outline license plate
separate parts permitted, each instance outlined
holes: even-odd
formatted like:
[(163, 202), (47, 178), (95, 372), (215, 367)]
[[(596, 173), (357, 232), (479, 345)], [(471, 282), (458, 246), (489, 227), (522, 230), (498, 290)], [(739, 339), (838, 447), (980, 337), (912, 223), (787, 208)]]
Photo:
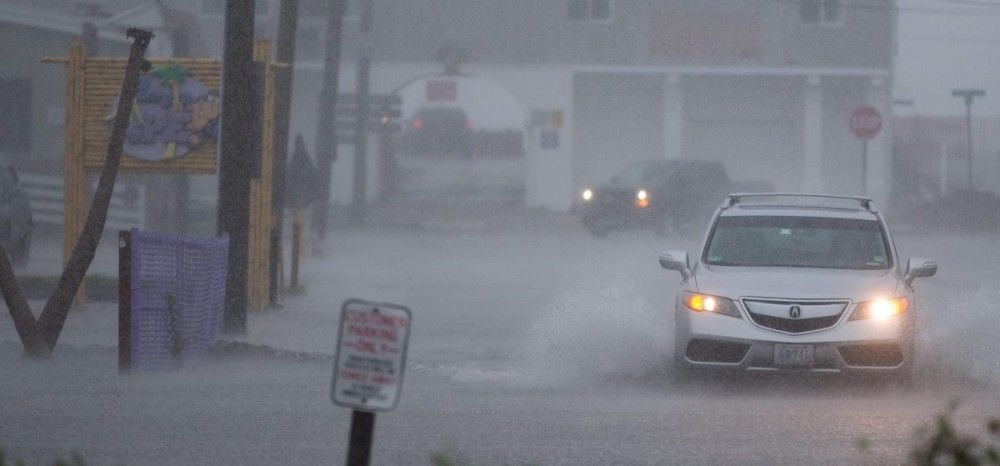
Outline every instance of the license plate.
[(775, 344), (774, 349), (774, 363), (778, 366), (809, 366), (814, 365), (814, 345), (790, 344)]

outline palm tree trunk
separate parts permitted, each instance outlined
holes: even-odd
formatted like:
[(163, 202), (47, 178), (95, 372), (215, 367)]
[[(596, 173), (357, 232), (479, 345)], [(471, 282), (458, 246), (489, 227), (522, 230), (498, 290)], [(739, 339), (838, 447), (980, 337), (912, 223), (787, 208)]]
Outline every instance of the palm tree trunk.
[(99, 241), (102, 235), (122, 153), (127, 125), (130, 116), (131, 104), (135, 98), (138, 79), (142, 68), (149, 68), (143, 57), (153, 34), (137, 29), (130, 29), (127, 36), (135, 38), (131, 48), (114, 122), (109, 140), (108, 152), (95, 194), (82, 231), (55, 290), (47, 302), (38, 320), (38, 326), (44, 339), (50, 348), (54, 348), (62, 329), (76, 293), (94, 256)]
[(20, 339), (24, 348), (25, 356), (44, 359), (50, 352), (50, 347), (42, 337), (28, 303), (22, 291), (18, 285), (5, 247), (0, 244), (0, 288)]

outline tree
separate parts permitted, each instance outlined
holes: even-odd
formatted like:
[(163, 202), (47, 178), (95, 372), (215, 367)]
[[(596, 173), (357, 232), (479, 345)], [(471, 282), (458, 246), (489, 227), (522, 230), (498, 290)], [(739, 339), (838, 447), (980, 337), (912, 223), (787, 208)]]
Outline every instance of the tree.
[(36, 323), (29, 306), (16, 280), (6, 249), (0, 245), (0, 287), (27, 357), (47, 357), (55, 347), (73, 301), (91, 263), (103, 231), (122, 154), (126, 130), (136, 92), (140, 72), (149, 71), (149, 63), (144, 60), (145, 51), (153, 36), (150, 32), (132, 28), (127, 31), (127, 36), (133, 39), (121, 91), (109, 140), (106, 160), (84, 226), (61, 276), (56, 289), (46, 303)]

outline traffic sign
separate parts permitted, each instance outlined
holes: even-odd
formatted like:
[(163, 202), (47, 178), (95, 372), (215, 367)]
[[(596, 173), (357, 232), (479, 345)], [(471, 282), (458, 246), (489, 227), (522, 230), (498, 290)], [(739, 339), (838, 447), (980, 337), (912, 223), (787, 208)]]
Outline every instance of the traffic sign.
[(882, 127), (882, 118), (878, 110), (871, 106), (863, 105), (856, 108), (852, 113), (849, 120), (851, 132), (858, 138), (864, 140), (869, 140), (875, 137), (880, 131)]
[(331, 390), (331, 399), (335, 405), (366, 411), (392, 411), (398, 402), (403, 379), (411, 318), (411, 312), (404, 306), (351, 299), (343, 302)]

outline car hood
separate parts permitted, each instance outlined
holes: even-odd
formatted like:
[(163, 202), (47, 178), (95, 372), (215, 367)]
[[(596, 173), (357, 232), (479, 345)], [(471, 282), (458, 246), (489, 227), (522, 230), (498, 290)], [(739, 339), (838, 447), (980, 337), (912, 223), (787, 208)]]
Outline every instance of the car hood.
[(894, 296), (900, 283), (895, 270), (853, 270), (786, 267), (745, 267), (711, 266), (699, 264), (694, 276), (694, 284), (698, 292), (733, 298), (750, 297), (784, 298), (789, 299), (849, 299), (855, 302)]

